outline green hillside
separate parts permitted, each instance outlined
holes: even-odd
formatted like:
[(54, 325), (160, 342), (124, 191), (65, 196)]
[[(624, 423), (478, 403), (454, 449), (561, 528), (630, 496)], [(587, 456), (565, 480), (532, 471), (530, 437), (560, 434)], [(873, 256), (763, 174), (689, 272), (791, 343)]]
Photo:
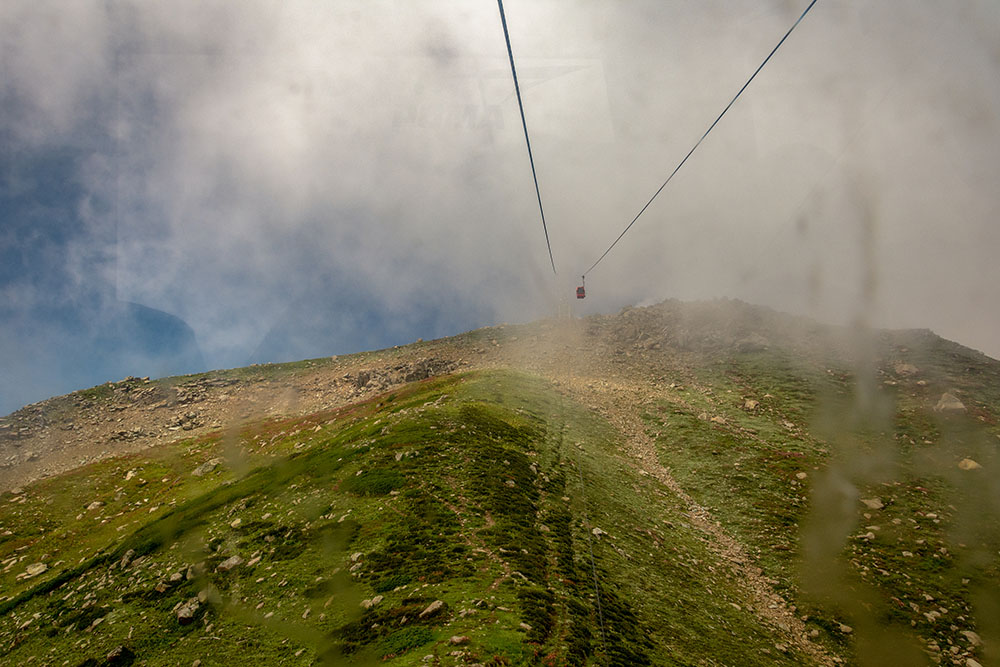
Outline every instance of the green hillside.
[[(718, 312), (669, 303), (563, 327), (547, 323), (495, 328), (413, 347), (428, 358), (408, 361), (409, 348), (150, 383), (129, 380), (53, 401), (63, 422), (123, 418), (143, 429), (160, 412), (203, 415), (221, 397), (287, 377), (307, 387), (340, 387), (341, 407), (267, 419), (252, 416), (229, 428), (203, 428), (190, 437), (101, 460), (0, 495), (0, 663), (15, 665), (606, 665), (991, 664), (1000, 634), (1000, 494), (994, 473), (1000, 436), (1000, 363), (924, 332), (882, 333), (865, 361), (770, 311), (730, 305)], [(170, 403), (174, 385), (184, 390), (176, 404)]]

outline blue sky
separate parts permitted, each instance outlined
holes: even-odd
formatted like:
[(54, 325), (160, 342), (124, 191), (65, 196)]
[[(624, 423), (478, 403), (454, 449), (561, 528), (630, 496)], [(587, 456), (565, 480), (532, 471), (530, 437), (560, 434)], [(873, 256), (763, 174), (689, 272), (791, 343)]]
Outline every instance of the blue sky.
[[(496, 5), (443, 0), (412, 2), (63, 2), (9, 0), (0, 14), (0, 414), (54, 394), (131, 375), (156, 375), (364, 350), (549, 314), (665, 178), (808, 2), (508, 0), (505, 4), (559, 276), (550, 275)], [(993, 289), (1000, 281), (1000, 203), (995, 192), (1000, 170), (1000, 8), (989, 1), (945, 5), (927, 0), (886, 7), (822, 0), (633, 230), (588, 279), (588, 298), (577, 312), (610, 312), (626, 304), (729, 296), (835, 322), (866, 321), (878, 326), (927, 328), (998, 357), (1000, 320)]]

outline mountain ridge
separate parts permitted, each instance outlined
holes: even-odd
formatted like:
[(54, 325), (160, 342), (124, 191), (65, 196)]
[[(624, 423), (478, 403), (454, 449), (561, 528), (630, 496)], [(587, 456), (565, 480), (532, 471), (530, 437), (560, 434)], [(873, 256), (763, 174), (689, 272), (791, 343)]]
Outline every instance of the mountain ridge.
[[(109, 596), (86, 582), (93, 571), (118, 582), (124, 568), (106, 570), (133, 548), (155, 569), (183, 539), (206, 540), (187, 557), (189, 569), (240, 558), (232, 576), (216, 569), (190, 575), (202, 594), (203, 629), (244, 606), (225, 586), (254, 591), (245, 563), (255, 560), (294, 574), (264, 538), (276, 535), (273, 517), (227, 527), (255, 502), (289, 511), (314, 494), (367, 517), (353, 537), (336, 531), (349, 514), (308, 513), (280, 530), (333, 531), (361, 555), (347, 562), (364, 611), (360, 618), (346, 606), (298, 654), (268, 653), (289, 664), (339, 664), (367, 654), (397, 664), (472, 664), (736, 664), (739, 646), (753, 637), (761, 664), (916, 664), (986, 660), (997, 638), (983, 602), (997, 597), (995, 466), (1000, 363), (924, 331), (875, 332), (860, 345), (855, 334), (738, 302), (683, 304), (672, 301), (607, 316), (496, 327), (379, 352), (154, 381), (131, 379), (53, 400), (4, 424), (19, 429), (21, 446), (37, 446), (39, 434), (72, 433), (85, 445), (65, 454), (66, 473), (4, 493), (0, 524), (27, 530), (27, 514), (52, 525), (36, 535), (8, 534), (0, 540), (0, 564), (16, 596), (3, 595), (0, 643), (29, 648), (32, 622), (18, 631), (27, 609), (76, 637), (70, 609), (44, 607), (45, 594), (74, 581), (98, 598)], [(427, 562), (451, 562), (441, 582), (428, 584), (448, 611), (437, 621), (382, 634), (386, 619), (409, 619), (436, 600), (410, 599), (381, 583), (411, 569), (391, 553), (424, 553), (406, 534), (425, 534), (422, 511), (454, 530), (427, 543), (444, 550)], [(55, 545), (94, 515), (125, 532), (82, 553), (81, 564), (52, 575)], [(106, 614), (149, 614), (135, 600), (174, 599), (172, 591), (135, 572), (129, 579), (137, 597), (104, 601)], [(178, 509), (153, 508), (149, 521), (135, 513), (153, 486), (131, 487), (154, 461), (165, 472), (161, 491)], [(382, 526), (385, 503), (395, 506), (405, 527), (396, 539), (367, 533), (368, 520)], [(165, 542), (140, 537), (169, 518), (210, 528), (187, 528)], [(77, 498), (77, 517), (44, 511), (58, 489)], [(274, 475), (312, 490), (284, 505)], [(135, 655), (151, 664), (166, 664), (163, 644), (146, 642)], [(180, 620), (158, 620), (175, 651), (185, 642)], [(453, 611), (486, 609), (500, 634)], [(354, 476), (325, 452), (350, 452), (358, 467)], [(479, 563), (472, 571), (443, 555), (450, 547)], [(598, 599), (604, 592), (615, 618), (608, 636)], [(334, 487), (312, 486), (302, 456)], [(320, 558), (321, 580), (346, 555)], [(138, 651), (109, 627), (107, 641)], [(315, 538), (287, 563), (305, 562)], [(524, 488), (522, 511), (507, 508)], [(118, 436), (94, 442), (93, 432)], [(581, 583), (592, 568), (591, 590)]]

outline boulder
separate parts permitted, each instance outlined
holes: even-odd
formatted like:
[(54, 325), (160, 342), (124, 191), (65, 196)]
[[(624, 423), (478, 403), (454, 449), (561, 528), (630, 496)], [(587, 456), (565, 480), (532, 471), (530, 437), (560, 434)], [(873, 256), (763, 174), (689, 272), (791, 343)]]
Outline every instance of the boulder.
[(423, 618), (427, 617), (432, 616), (438, 613), (442, 610), (444, 606), (444, 602), (440, 600), (435, 600), (419, 614), (419, 618)]
[(365, 599), (361, 601), (361, 606), (366, 609), (370, 609), (378, 604), (384, 599), (382, 595), (378, 595), (370, 599)]
[(217, 566), (216, 570), (220, 572), (228, 572), (244, 563), (244, 561), (239, 555), (234, 555), (224, 561)]
[(869, 499), (861, 499), (861, 501), (868, 509), (875, 510), (883, 509), (884, 505), (880, 498), (871, 498)]
[(187, 625), (193, 622), (201, 606), (201, 604), (198, 597), (192, 597), (178, 608), (176, 613), (177, 621), (182, 625)]
[(135, 653), (130, 649), (124, 645), (120, 645), (109, 652), (105, 657), (101, 667), (126, 667), (133, 664), (136, 658)]
[(44, 563), (39, 562), (28, 565), (26, 569), (24, 574), (24, 578), (31, 578), (40, 574), (44, 573), (48, 569), (48, 565)]
[(958, 467), (963, 470), (968, 471), (979, 469), (982, 467), (979, 463), (974, 460), (968, 458), (964, 458), (958, 463)]
[(135, 549), (130, 549), (125, 552), (120, 561), (120, 568), (123, 569), (127, 568), (135, 556)]
[(942, 394), (933, 411), (948, 414), (958, 414), (965, 413), (967, 409), (959, 399), (951, 393), (946, 392)]
[(193, 476), (200, 477), (212, 472), (216, 467), (222, 463), (221, 459), (217, 458), (213, 458), (198, 466), (192, 473)]

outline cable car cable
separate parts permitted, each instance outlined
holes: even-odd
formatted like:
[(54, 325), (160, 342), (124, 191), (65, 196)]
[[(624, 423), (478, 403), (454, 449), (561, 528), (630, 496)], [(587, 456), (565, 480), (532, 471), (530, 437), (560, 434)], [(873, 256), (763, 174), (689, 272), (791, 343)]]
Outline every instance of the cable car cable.
[(608, 248), (584, 273), (585, 275), (594, 269), (617, 244), (635, 223), (705, 139), (775, 53), (782, 45), (793, 31), (809, 12), (818, 0), (813, 0), (802, 13), (747, 81), (696, 143), (659, 188)]
[(536, 192), (542, 224), (553, 273), (557, 273), (544, 214), (538, 181), (528, 134), (522, 100), (517, 77), (507, 25), (503, 8), (502, 0), (498, 0), (498, 6), (512, 72), (515, 90), (520, 112), (524, 134)]

